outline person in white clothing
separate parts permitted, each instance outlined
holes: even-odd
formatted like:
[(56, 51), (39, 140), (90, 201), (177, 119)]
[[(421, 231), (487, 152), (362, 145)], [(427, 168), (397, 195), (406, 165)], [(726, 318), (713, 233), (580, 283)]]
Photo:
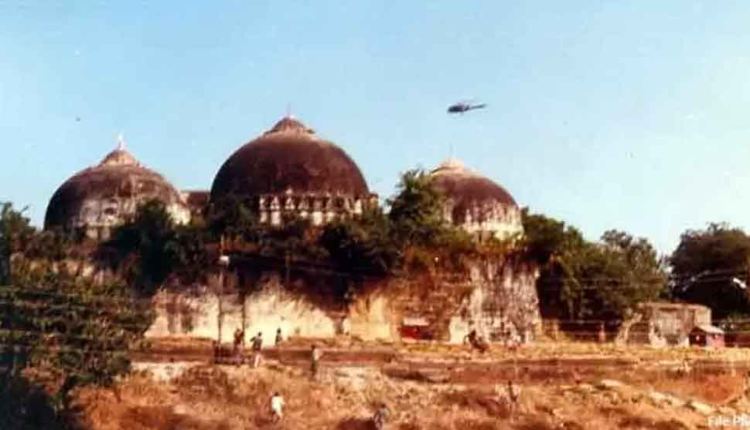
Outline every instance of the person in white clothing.
[(275, 392), (271, 398), (270, 402), (270, 406), (272, 418), (274, 422), (279, 422), (283, 417), (283, 408), (285, 403), (283, 398), (279, 392)]
[(317, 346), (318, 345), (313, 345), (311, 349), (311, 375), (313, 379), (316, 379), (317, 377), (320, 365), (320, 360), (323, 354)]

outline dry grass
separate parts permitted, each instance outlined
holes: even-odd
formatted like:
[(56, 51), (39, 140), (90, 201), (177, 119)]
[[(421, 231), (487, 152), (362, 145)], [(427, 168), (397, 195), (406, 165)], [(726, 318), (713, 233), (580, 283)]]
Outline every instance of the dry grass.
[[(106, 430), (187, 429), (191, 430), (276, 428), (281, 429), (371, 429), (369, 418), (376, 404), (382, 401), (388, 404), (393, 413), (391, 429), (535, 429), (650, 429), (675, 430), (696, 428), (705, 422), (705, 418), (687, 409), (653, 405), (643, 399), (643, 391), (630, 387), (619, 392), (599, 391), (587, 393), (555, 384), (523, 386), (519, 404), (513, 414), (502, 394), (503, 386), (470, 386), (422, 383), (388, 378), (375, 369), (361, 368), (326, 369), (319, 382), (312, 381), (298, 369), (271, 364), (260, 370), (230, 367), (196, 366), (168, 383), (159, 383), (143, 374), (134, 374), (118, 384), (121, 401), (109, 390), (85, 390), (78, 395), (89, 428)], [(285, 420), (280, 424), (271, 423), (268, 412), (268, 399), (274, 391), (280, 391), (287, 402)], [(689, 378), (681, 382), (685, 391), (698, 392), (702, 386), (727, 380), (708, 378), (691, 387)]]
[(694, 347), (678, 348), (654, 348), (646, 346), (620, 346), (610, 343), (603, 344), (587, 342), (539, 342), (512, 350), (495, 343), (487, 354), (483, 354), (469, 351), (466, 346), (435, 343), (409, 343), (398, 346), (401, 351), (413, 357), (431, 357), (441, 359), (447, 359), (466, 358), (488, 360), (525, 360), (562, 358), (573, 359), (590, 359), (613, 358), (632, 362), (677, 361), (685, 359), (710, 361), (714, 360), (744, 362), (750, 361), (750, 348), (719, 348), (715, 349)]
[[(720, 405), (738, 397), (744, 388), (744, 376), (730, 369), (716, 370), (705, 366), (699, 370), (701, 363), (750, 362), (750, 350), (740, 349), (719, 350), (630, 348), (584, 343), (542, 343), (512, 351), (497, 346), (486, 355), (469, 352), (466, 347), (432, 344), (389, 345), (370, 343), (343, 343), (337, 339), (322, 343), (327, 348), (352, 349), (347, 357), (372, 358), (367, 355), (389, 349), (400, 358), (390, 365), (373, 363), (360, 367), (345, 367), (344, 362), (325, 362), (321, 381), (311, 381), (303, 368), (289, 367), (270, 361), (261, 369), (198, 365), (168, 382), (158, 382), (146, 374), (134, 373), (118, 385), (120, 399), (110, 390), (84, 390), (77, 395), (89, 428), (106, 430), (133, 429), (244, 429), (267, 428), (290, 429), (372, 429), (369, 419), (377, 403), (385, 402), (393, 412), (390, 429), (511, 429), (515, 430), (578, 429), (645, 429), (678, 430), (705, 427), (707, 418), (684, 407), (655, 404), (646, 395), (653, 390)], [(285, 419), (281, 424), (270, 423), (267, 402), (274, 391), (281, 392), (287, 403)], [(523, 386), (520, 402), (513, 413), (501, 394), (509, 378)], [(594, 383), (603, 378), (617, 379), (629, 383), (623, 390), (580, 390), (579, 383)], [(162, 344), (163, 349), (175, 352), (205, 350), (208, 344), (175, 339)], [(695, 365), (695, 372), (681, 374), (673, 371), (686, 359)], [(624, 365), (603, 367), (595, 360), (610, 359)], [(293, 347), (307, 344), (310, 340), (297, 340), (287, 344), (291, 355)], [(425, 377), (424, 372), (428, 364), (440, 378)], [(559, 358), (582, 361), (560, 365)], [(534, 360), (548, 364), (540, 366)]]
[(723, 404), (738, 397), (745, 390), (744, 376), (727, 372), (695, 372), (684, 375), (678, 375), (668, 372), (646, 372), (629, 379), (632, 383), (638, 387), (648, 388), (676, 395), (680, 397), (691, 398), (715, 404)]

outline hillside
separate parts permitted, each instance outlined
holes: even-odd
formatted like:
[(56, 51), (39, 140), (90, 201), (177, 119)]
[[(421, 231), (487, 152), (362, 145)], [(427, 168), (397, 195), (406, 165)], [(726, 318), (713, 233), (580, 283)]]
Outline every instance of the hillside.
[[(750, 405), (743, 395), (748, 354), (745, 350), (710, 351), (693, 349), (661, 351), (633, 347), (626, 352), (594, 345), (544, 344), (515, 353), (497, 349), (489, 356), (480, 357), (455, 348), (415, 346), (394, 349), (395, 357), (384, 360), (368, 360), (366, 348), (340, 362), (333, 347), (317, 381), (308, 377), (307, 364), (294, 345), (280, 351), (261, 368), (210, 365), (204, 361), (182, 362), (138, 362), (136, 371), (118, 384), (119, 402), (114, 391), (89, 388), (78, 393), (77, 401), (89, 426), (94, 429), (242, 429), (265, 428), (292, 429), (366, 429), (375, 406), (384, 401), (393, 413), (388, 429), (617, 429), (704, 429), (712, 418), (736, 416)], [(287, 403), (284, 422), (273, 425), (268, 415), (268, 400), (274, 391), (281, 392)], [(508, 400), (507, 380), (512, 380), (521, 393), (517, 405)]]

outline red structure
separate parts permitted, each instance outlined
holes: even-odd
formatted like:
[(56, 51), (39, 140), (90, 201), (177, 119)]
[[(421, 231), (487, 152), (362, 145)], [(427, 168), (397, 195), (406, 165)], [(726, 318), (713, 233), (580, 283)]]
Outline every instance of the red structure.
[(721, 347), (725, 346), (724, 332), (720, 328), (710, 325), (699, 325), (692, 329), (689, 336), (691, 346)]
[(422, 340), (432, 340), (433, 338), (432, 334), (429, 329), (429, 324), (424, 318), (404, 318), (400, 332), (401, 337), (405, 339)]

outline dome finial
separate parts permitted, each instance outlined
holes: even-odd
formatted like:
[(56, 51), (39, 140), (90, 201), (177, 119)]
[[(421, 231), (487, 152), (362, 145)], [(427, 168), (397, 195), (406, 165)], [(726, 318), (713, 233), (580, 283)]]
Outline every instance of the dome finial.
[(126, 144), (123, 133), (121, 132), (120, 132), (117, 137), (117, 149), (118, 151), (122, 151), (126, 150)]
[(291, 103), (287, 103), (286, 108), (286, 113), (285, 118), (295, 119), (294, 118), (292, 111)]
[(451, 156), (442, 163), (442, 164), (438, 167), (443, 169), (458, 170), (465, 170), (465, 167), (463, 163), (458, 159), (452, 156)]
[(139, 165), (138, 161), (126, 150), (126, 142), (122, 132), (117, 135), (117, 147), (104, 158), (100, 164), (100, 166), (109, 166), (132, 165)]
[(315, 133), (313, 130), (307, 127), (298, 120), (291, 115), (287, 115), (276, 123), (271, 129), (264, 134), (266, 135), (276, 133), (294, 133), (303, 134), (311, 136)]

